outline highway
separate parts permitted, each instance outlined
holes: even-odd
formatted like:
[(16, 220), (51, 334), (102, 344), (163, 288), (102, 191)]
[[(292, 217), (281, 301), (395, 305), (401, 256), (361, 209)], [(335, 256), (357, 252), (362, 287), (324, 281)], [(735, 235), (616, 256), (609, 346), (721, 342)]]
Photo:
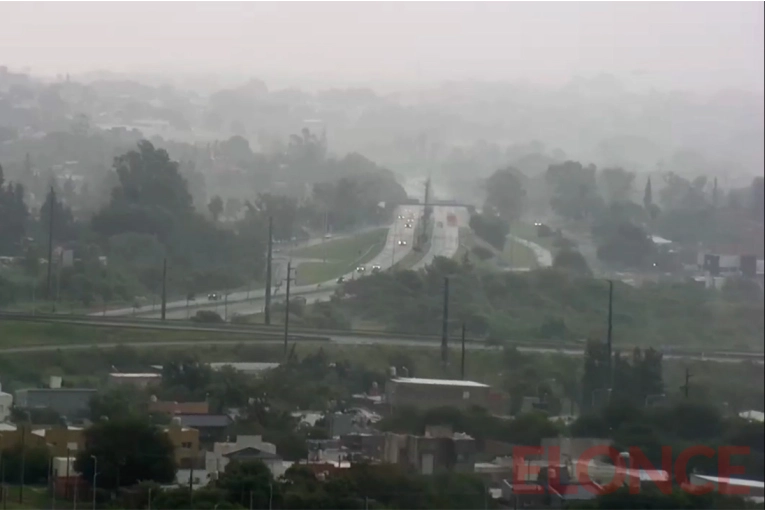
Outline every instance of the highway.
[[(385, 244), (380, 253), (364, 265), (366, 269), (365, 273), (353, 271), (343, 275), (346, 280), (357, 278), (369, 273), (374, 265), (379, 265), (382, 271), (403, 259), (412, 250), (413, 236), (422, 208), (418, 206), (402, 206), (395, 212), (394, 221), (388, 230)], [(198, 311), (203, 310), (214, 311), (225, 319), (229, 319), (235, 314), (246, 315), (260, 313), (265, 309), (265, 289), (258, 289), (250, 292), (238, 292), (229, 294), (227, 298), (216, 301), (206, 301), (206, 296), (188, 304), (185, 300), (169, 302), (166, 308), (166, 319), (186, 319)], [(296, 284), (289, 289), (291, 296), (303, 296), (308, 303), (329, 300), (338, 286), (337, 278), (317, 284), (300, 285), (300, 265), (296, 265), (295, 274)], [(133, 308), (107, 311), (105, 315), (116, 317), (133, 315), (146, 318), (159, 318), (161, 313), (158, 305), (151, 309), (134, 313)], [(274, 271), (276, 282), (286, 278), (286, 257), (281, 253), (273, 265), (279, 269)], [(271, 294), (274, 302), (284, 300), (286, 288), (283, 284)], [(406, 223), (411, 223), (413, 228), (406, 228)], [(415, 219), (408, 220), (409, 212)], [(404, 241), (406, 245), (399, 245), (399, 241)], [(400, 215), (405, 217), (399, 220)], [(104, 315), (97, 313), (92, 315)]]

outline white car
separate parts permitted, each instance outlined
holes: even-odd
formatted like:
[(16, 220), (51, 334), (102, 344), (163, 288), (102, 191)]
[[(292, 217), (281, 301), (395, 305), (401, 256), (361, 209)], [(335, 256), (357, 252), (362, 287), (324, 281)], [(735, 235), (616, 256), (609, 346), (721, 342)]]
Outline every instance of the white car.
[(405, 228), (409, 228), (409, 229), (413, 228), (413, 226), (411, 222), (407, 222), (405, 225)]
[(376, 264), (372, 266), (372, 273), (376, 273), (380, 271), (381, 270), (381, 266)]
[(356, 269), (357, 272), (362, 273), (366, 271), (366, 270), (365, 266), (358, 266)]
[(407, 244), (408, 243), (404, 240), (399, 240), (398, 243), (399, 246), (406, 246)]

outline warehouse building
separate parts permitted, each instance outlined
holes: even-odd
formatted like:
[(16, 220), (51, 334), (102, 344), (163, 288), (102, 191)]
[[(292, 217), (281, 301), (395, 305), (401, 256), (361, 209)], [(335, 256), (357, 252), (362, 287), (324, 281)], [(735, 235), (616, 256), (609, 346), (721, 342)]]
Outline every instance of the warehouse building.
[(386, 401), (391, 411), (403, 407), (412, 407), (423, 410), (441, 407), (451, 407), (465, 410), (476, 406), (484, 408), (495, 414), (507, 414), (508, 401), (505, 396), (495, 391), (488, 385), (476, 381), (398, 377), (389, 380), (386, 386)]

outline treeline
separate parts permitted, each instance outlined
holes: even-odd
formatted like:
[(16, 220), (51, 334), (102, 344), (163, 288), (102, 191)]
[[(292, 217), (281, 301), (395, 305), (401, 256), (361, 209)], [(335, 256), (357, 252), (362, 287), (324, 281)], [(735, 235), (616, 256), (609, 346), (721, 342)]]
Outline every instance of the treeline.
[[(586, 338), (605, 338), (608, 301), (607, 283), (550, 268), (521, 273), (487, 273), (472, 267), (469, 260), (460, 262), (437, 257), (432, 265), (421, 271), (402, 271), (376, 274), (345, 283), (340, 293), (345, 299), (335, 301), (332, 306), (342, 310), (346, 316), (377, 324), (389, 331), (440, 335), (443, 310), (444, 278), (450, 278), (450, 334), (456, 338), (464, 321), (470, 335), (483, 337), (501, 344), (536, 341), (577, 343)], [(761, 300), (752, 302), (748, 287), (728, 286), (719, 294), (700, 293), (694, 283), (668, 284), (649, 284), (638, 288), (616, 282), (614, 294), (614, 337), (616, 343), (629, 346), (644, 345), (688, 347), (720, 347), (718, 338), (725, 337), (729, 347), (750, 349), (759, 347), (765, 330)]]
[(499, 248), (505, 243), (502, 232), (533, 206), (532, 201), (546, 201), (554, 213), (570, 222), (584, 223), (588, 226), (597, 245), (598, 259), (614, 268), (671, 270), (680, 268), (683, 262), (693, 262), (681, 252), (671, 257), (660, 252), (651, 239), (651, 235), (658, 235), (690, 247), (700, 245), (712, 248), (723, 246), (738, 246), (745, 252), (760, 254), (763, 250), (763, 177), (754, 178), (750, 186), (738, 189), (723, 190), (715, 180), (703, 176), (690, 180), (672, 172), (660, 173), (661, 183), (656, 190), (650, 176), (644, 184), (638, 184), (636, 174), (619, 167), (598, 169), (595, 165), (583, 165), (577, 161), (550, 162), (542, 176), (531, 180), (515, 167), (503, 168), (494, 172), (484, 183), (483, 215), (474, 217), (470, 225), (482, 238)]
[[(63, 189), (56, 177), (37, 211), (25, 205), (31, 197), (19, 183), (5, 183), (0, 172), (0, 207), (4, 220), (0, 229), (0, 255), (17, 257), (16, 269), (0, 272), (0, 305), (42, 299), (59, 300), (88, 307), (117, 302), (141, 307), (160, 292), (164, 259), (168, 265), (168, 293), (181, 297), (209, 291), (241, 287), (263, 279), (269, 217), (274, 217), (274, 236), (277, 241), (307, 238), (311, 232), (341, 231), (388, 222), (396, 205), (406, 200), (406, 194), (390, 173), (359, 155), (351, 155), (339, 161), (326, 159), (324, 153), (302, 149), (307, 166), (285, 165), (293, 172), (309, 171), (314, 156), (325, 158), (321, 163), (333, 171), (314, 175), (313, 181), (329, 176), (332, 180), (316, 182), (307, 200), (276, 193), (260, 193), (249, 199), (215, 197), (201, 210), (194, 202), (191, 185), (181, 170), (181, 165), (165, 152), (144, 139), (137, 148), (115, 158), (112, 172), (113, 184), (103, 205), (88, 215), (76, 208), (87, 188), (71, 189), (72, 179), (65, 180)], [(50, 222), (53, 221), (54, 265), (53, 283), (46, 273)], [(62, 252), (72, 252), (65, 264)]]

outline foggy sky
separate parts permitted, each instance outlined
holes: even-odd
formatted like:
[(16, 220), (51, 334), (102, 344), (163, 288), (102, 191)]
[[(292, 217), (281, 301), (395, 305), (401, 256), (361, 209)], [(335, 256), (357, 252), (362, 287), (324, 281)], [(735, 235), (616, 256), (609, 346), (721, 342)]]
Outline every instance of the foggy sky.
[(5, 3), (0, 3), (0, 64), (19, 70), (26, 67), (34, 74), (76, 73), (98, 69), (134, 72), (209, 72), (238, 77), (256, 76), (266, 80), (309, 80), (342, 85), (350, 83), (410, 84), (449, 80), (525, 80), (556, 85), (576, 75), (588, 76), (605, 72), (642, 84), (705, 91), (729, 87), (761, 92), (763, 88), (763, 2), (601, 3), (556, 2), (512, 3), (143, 3)]

